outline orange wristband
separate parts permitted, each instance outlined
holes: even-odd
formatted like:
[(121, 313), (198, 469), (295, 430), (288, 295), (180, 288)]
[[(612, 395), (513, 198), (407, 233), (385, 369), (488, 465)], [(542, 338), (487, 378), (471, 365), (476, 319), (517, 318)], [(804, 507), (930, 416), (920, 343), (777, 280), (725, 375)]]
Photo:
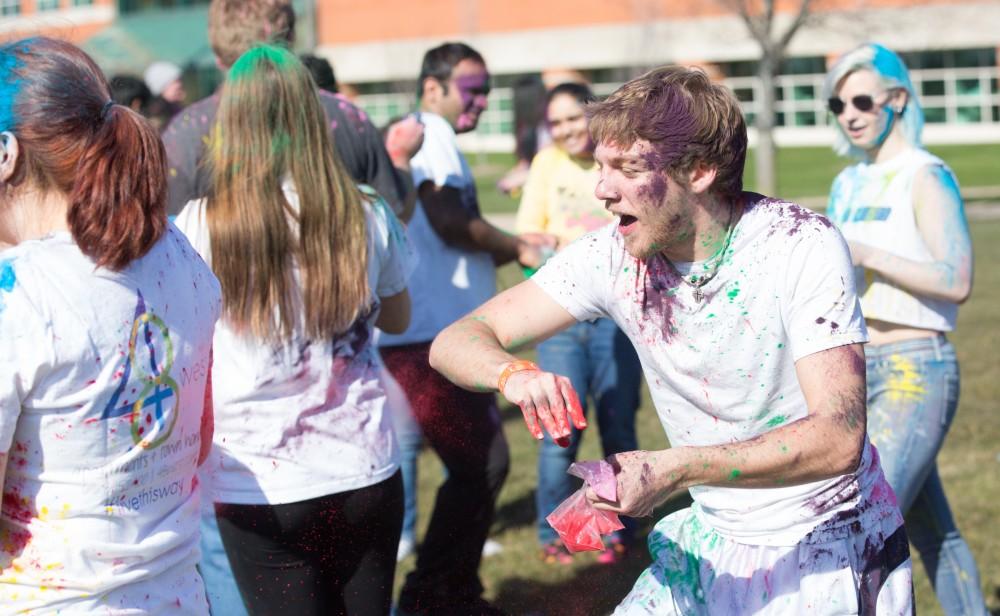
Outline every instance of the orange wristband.
[(502, 394), (508, 380), (511, 375), (517, 372), (530, 370), (537, 371), (540, 369), (535, 363), (528, 360), (516, 360), (507, 364), (507, 365), (503, 370), (498, 381), (498, 391)]

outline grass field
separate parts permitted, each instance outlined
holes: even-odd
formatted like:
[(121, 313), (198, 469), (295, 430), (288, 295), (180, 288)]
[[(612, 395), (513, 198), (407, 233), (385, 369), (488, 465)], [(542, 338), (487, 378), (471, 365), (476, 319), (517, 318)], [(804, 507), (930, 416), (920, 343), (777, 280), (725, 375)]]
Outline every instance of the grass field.
[[(798, 199), (812, 197), (825, 197), (836, 174), (846, 166), (849, 160), (838, 157), (827, 147), (781, 148), (778, 155), (778, 183), (777, 196), (787, 199)], [(980, 145), (952, 145), (930, 147), (931, 151), (944, 159), (954, 170), (963, 189), (1000, 185), (1000, 144)], [(495, 187), (497, 181), (513, 163), (513, 156), (506, 154), (474, 154), (469, 157), (477, 183), (482, 210), (486, 213), (515, 212), (518, 204), (518, 200), (499, 193)], [(749, 152), (745, 175), (748, 189), (753, 190), (754, 166), (753, 150)]]
[[(969, 302), (962, 307), (957, 331), (951, 337), (957, 348), (962, 369), (962, 391), (958, 415), (939, 459), (939, 468), (958, 524), (978, 560), (984, 591), (993, 614), (1000, 614), (1000, 536), (997, 532), (1000, 486), (997, 479), (1000, 468), (1000, 367), (997, 350), (1000, 346), (1000, 267), (1000, 221), (975, 221), (972, 228), (977, 266), (975, 289)], [(534, 525), (533, 491), (535, 487), (537, 446), (526, 431), (517, 408), (504, 407), (505, 427), (511, 450), (512, 468), (500, 497), (492, 536), (505, 547), (502, 553), (484, 560), (481, 570), (487, 596), (513, 615), (585, 615), (609, 613), (649, 562), (643, 545), (624, 562), (613, 566), (597, 564), (591, 555), (578, 555), (570, 567), (547, 566), (538, 559)], [(442, 472), (434, 455), (425, 450), (420, 457), (419, 524), (425, 525)], [(644, 390), (637, 428), (641, 447), (649, 450), (668, 446), (648, 395)], [(921, 566), (915, 563), (917, 610), (920, 614), (942, 614)], [(581, 451), (581, 460), (601, 457), (596, 434), (587, 433)], [(500, 283), (506, 287), (520, 280), (520, 273), (510, 265), (500, 271)], [(681, 497), (657, 512), (656, 519), (687, 504)], [(414, 566), (413, 556), (402, 563), (397, 576), (397, 591), (406, 572)]]

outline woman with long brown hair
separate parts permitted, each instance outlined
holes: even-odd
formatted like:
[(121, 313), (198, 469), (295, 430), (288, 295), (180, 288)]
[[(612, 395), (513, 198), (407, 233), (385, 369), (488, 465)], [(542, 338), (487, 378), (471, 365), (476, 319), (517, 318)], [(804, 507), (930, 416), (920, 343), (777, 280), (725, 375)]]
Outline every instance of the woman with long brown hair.
[(199, 494), (198, 467), (211, 446), (211, 407), (207, 404), (214, 322), (219, 316), (219, 283), (180, 233), (166, 221), (166, 155), (155, 129), (129, 108), (114, 104), (102, 72), (88, 56), (70, 43), (37, 37), (0, 46), (0, 246), (7, 247), (0, 255), (0, 482), (4, 489), (0, 518), (0, 611), (51, 613), (208, 614), (203, 582), (197, 571)]
[(409, 324), (409, 301), (405, 283), (412, 265), (404, 232), (387, 205), (369, 189), (356, 187), (335, 156), (313, 81), (300, 61), (286, 49), (259, 45), (241, 56), (231, 68), (224, 85), (211, 148), (212, 184), (209, 198), (189, 203), (176, 221), (221, 280), (224, 313), (216, 333), (214, 393), (217, 432), (209, 469), (220, 533), (244, 601), (251, 613), (381, 614), (388, 613), (402, 513), (402, 492), (397, 447), (387, 414), (381, 363), (370, 341), (374, 326), (398, 333)]

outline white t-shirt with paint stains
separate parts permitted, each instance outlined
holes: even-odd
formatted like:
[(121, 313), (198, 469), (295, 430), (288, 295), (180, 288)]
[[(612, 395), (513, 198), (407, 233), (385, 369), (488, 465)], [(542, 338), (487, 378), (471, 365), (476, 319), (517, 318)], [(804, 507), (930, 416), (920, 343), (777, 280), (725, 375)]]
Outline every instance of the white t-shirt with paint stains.
[[(795, 370), (795, 362), (808, 354), (868, 339), (856, 296), (849, 253), (841, 236), (825, 218), (795, 205), (744, 194), (745, 211), (734, 230), (726, 256), (715, 277), (703, 287), (704, 301), (695, 302), (692, 288), (679, 280), (661, 255), (643, 263), (626, 253), (616, 222), (580, 239), (548, 262), (532, 280), (580, 321), (605, 316), (613, 318), (635, 344), (662, 424), (673, 446), (713, 445), (743, 441), (808, 415)], [(723, 534), (745, 544), (794, 545), (813, 530), (847, 532), (855, 521), (900, 514), (890, 501), (874, 449), (866, 444), (862, 463), (856, 474), (807, 484), (773, 489), (757, 489), (699, 486), (690, 491), (709, 524)], [(704, 264), (676, 264), (681, 272), (699, 273)]]
[[(388, 413), (381, 361), (371, 340), (379, 308), (378, 298), (392, 296), (404, 290), (415, 260), (406, 233), (386, 203), (367, 187), (362, 187), (375, 201), (365, 205), (368, 241), (367, 272), (372, 304), (343, 336), (330, 341), (312, 340), (296, 330), (290, 343), (273, 348), (257, 340), (237, 334), (223, 318), (215, 332), (213, 379), (215, 430), (213, 453), (205, 468), (214, 502), (241, 504), (277, 504), (292, 503), (373, 485), (391, 477), (398, 467), (398, 449)], [(175, 221), (209, 264), (212, 250), (204, 212), (204, 200), (190, 202)], [(289, 204), (297, 209), (298, 198), (292, 183), (282, 185)]]
[(0, 256), (0, 452), (8, 453), (0, 528), (0, 613), (36, 611), (69, 614), (208, 614), (203, 582), (197, 572), (200, 492), (197, 473), (201, 421), (214, 325), (220, 310), (220, 291), (217, 280), (178, 230), (171, 226), (147, 254), (118, 272), (96, 267), (65, 231), (19, 245)]

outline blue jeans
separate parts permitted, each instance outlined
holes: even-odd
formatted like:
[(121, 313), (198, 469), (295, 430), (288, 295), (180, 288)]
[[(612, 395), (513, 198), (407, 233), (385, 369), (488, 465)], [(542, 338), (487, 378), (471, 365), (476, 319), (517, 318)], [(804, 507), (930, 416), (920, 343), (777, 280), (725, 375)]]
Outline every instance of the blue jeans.
[[(602, 447), (605, 455), (636, 450), (638, 446), (635, 431), (635, 414), (639, 404), (639, 388), (641, 380), (641, 366), (631, 342), (611, 319), (599, 319), (593, 322), (580, 322), (540, 344), (538, 348), (538, 363), (544, 370), (568, 377), (586, 411), (588, 394), (594, 402)], [(538, 464), (538, 487), (536, 493), (537, 524), (539, 541), (544, 545), (559, 536), (544, 518), (577, 489), (578, 481), (565, 472), (576, 459), (582, 432), (573, 428), (570, 447), (562, 448), (555, 444), (547, 433), (541, 447)], [(627, 541), (635, 524), (631, 518), (621, 517), (626, 529), (623, 535)]]
[(960, 383), (958, 365), (954, 349), (942, 334), (936, 337), (866, 347), (868, 398), (868, 433), (879, 452), (885, 476), (896, 494), (900, 508), (904, 513), (907, 534), (918, 552), (945, 613), (949, 615), (987, 614), (977, 568), (971, 551), (955, 525), (937, 469), (936, 458), (957, 410)]
[(400, 452), (400, 469), (404, 486), (404, 510), (401, 539), (407, 539), (415, 543), (416, 539), (417, 495), (418, 488), (417, 477), (417, 460), (422, 444), (422, 435), (417, 424), (410, 414), (409, 408), (405, 408), (406, 416), (395, 410), (393, 420)]
[[(201, 545), (202, 559), (198, 566), (204, 580), (211, 613), (214, 616), (247, 616), (247, 612), (233, 574), (232, 569), (219, 532), (214, 509), (210, 502), (207, 507), (203, 505), (201, 519)], [(210, 498), (210, 494), (202, 493), (202, 499)]]

